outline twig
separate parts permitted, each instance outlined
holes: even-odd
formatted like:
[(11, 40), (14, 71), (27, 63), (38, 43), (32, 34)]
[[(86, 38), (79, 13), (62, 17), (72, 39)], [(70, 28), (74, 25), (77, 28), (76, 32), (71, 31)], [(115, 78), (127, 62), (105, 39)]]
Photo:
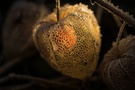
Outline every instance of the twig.
[(110, 12), (115, 15), (116, 15), (121, 19), (125, 21), (128, 25), (133, 27), (135, 30), (135, 20), (132, 15), (129, 15), (128, 12), (122, 12), (124, 11), (115, 6), (111, 3), (106, 1), (107, 0), (90, 0), (92, 4), (96, 4), (95, 3), (97, 4), (109, 12)]
[[(117, 55), (119, 55), (119, 50), (118, 50), (119, 41), (120, 41), (123, 31), (126, 24), (126, 22), (123, 22), (123, 24), (121, 26), (116, 40), (116, 50), (117, 50)], [(119, 56), (118, 57), (119, 57)]]
[(37, 53), (36, 49), (35, 51), (35, 46), (31, 37), (30, 37), (28, 41), (24, 47), (22, 47), (21, 52), (15, 59), (11, 60), (9, 60), (9, 62), (5, 64), (1, 67), (0, 68), (0, 76), (1, 76), (14, 67), (21, 62), (26, 60), (28, 58)]
[(8, 63), (4, 64), (1, 68), (0, 66), (0, 76), (1, 76), (10, 70), (18, 64), (22, 62), (23, 61), (24, 61), (29, 57), (33, 55), (34, 55), (35, 52), (32, 53), (28, 55), (27, 54), (22, 56), (23, 57), (17, 57), (16, 59), (12, 60), (11, 59)]
[(53, 79), (54, 81), (63, 82), (69, 80), (69, 78), (65, 76), (61, 77), (60, 77)]
[(59, 88), (63, 88), (65, 90), (74, 90), (78, 88), (76, 87), (72, 87), (63, 83), (58, 82), (50, 80), (48, 80), (43, 78), (39, 78), (31, 76), (25, 75), (11, 74), (6, 77), (1, 78), (0, 80), (0, 84), (4, 83), (11, 80), (20, 80), (27, 81), (31, 81), (35, 82), (40, 85), (41, 84), (43, 84), (49, 87)]
[(12, 68), (16, 66), (14, 65), (16, 65), (25, 59), (17, 58), (14, 60), (12, 60), (1, 67), (0, 68), (0, 76), (1, 76), (7, 72), (8, 72), (8, 70), (12, 69)]
[(98, 21), (99, 25), (101, 23), (101, 19), (103, 14), (103, 8), (99, 7), (98, 7), (96, 11), (96, 17)]
[[(27, 82), (29, 83), (22, 84), (18, 84), (14, 85), (4, 86), (0, 87), (0, 90), (34, 90), (32, 89), (36, 90), (35, 87), (36, 85), (37, 87), (36, 83), (37, 84), (36, 82)], [(42, 84), (42, 88), (43, 87), (46, 85), (43, 86)], [(41, 86), (39, 87), (41, 88)], [(38, 89), (39, 89), (39, 88), (38, 87)]]
[(57, 14), (57, 23), (59, 21), (60, 15), (60, 0), (56, 0), (56, 4)]
[[(35, 85), (35, 82), (30, 82), (22, 85), (17, 85), (17, 86), (15, 86), (12, 88), (10, 90), (26, 90), (26, 89), (29, 89), (31, 87)], [(8, 89), (9, 90), (9, 89)]]
[[(118, 27), (120, 28), (122, 24), (122, 21), (116, 16), (112, 15)], [(127, 31), (125, 30), (127, 29), (124, 29), (123, 34), (124, 37), (128, 35)]]
[(122, 24), (122, 21), (116, 16), (112, 15), (118, 27), (120, 28)]
[(62, 77), (60, 77), (52, 80), (59, 82), (64, 83), (68, 85), (72, 85), (73, 86), (74, 85), (75, 86), (82, 82), (81, 80), (75, 79), (73, 78), (69, 78), (65, 76)]

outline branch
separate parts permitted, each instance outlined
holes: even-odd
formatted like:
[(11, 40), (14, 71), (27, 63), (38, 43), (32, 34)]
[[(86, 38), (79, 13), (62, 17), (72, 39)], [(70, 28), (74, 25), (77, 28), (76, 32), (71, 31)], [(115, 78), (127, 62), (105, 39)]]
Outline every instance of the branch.
[(124, 30), (124, 28), (126, 24), (124, 21), (123, 24), (122, 24), (118, 33), (118, 35), (116, 41), (116, 47), (118, 57), (117, 55), (118, 58), (119, 56), (119, 49), (118, 48), (119, 42), (121, 38), (122, 34)]
[(57, 23), (59, 21), (60, 15), (60, 0), (56, 0), (56, 4), (57, 16)]
[(11, 60), (11, 61), (5, 64), (1, 67), (0, 68), (0, 76), (1, 76), (7, 72), (14, 67), (16, 66), (14, 65), (16, 65), (25, 59), (17, 58), (15, 60)]
[(111, 2), (107, 2), (107, 0), (90, 0), (92, 4), (96, 4), (95, 3), (97, 4), (109, 12), (110, 12), (115, 15), (116, 15), (121, 19), (127, 23), (127, 24), (135, 29), (135, 20), (131, 14), (130, 16), (128, 12), (124, 12), (124, 11), (118, 8), (118, 6), (114, 6)]
[(5, 86), (0, 87), (0, 90), (31, 90), (31, 89), (35, 84), (35, 82), (29, 82), (29, 83), (18, 85), (19, 84), (15, 85)]
[(37, 52), (36, 48), (35, 50), (35, 45), (33, 43), (32, 38), (29, 38), (28, 42), (26, 44), (21, 50), (20, 54), (14, 59), (13, 60), (9, 60), (9, 62), (8, 62), (2, 66), (0, 68), (0, 76), (1, 76), (10, 70), (18, 64), (22, 62), (23, 61), (24, 61), (28, 58), (36, 54)]
[(0, 84), (5, 83), (11, 80), (16, 80), (29, 81), (36, 82), (36, 85), (43, 86), (43, 85), (48, 88), (58, 88), (56, 89), (60, 88), (58, 89), (71, 90), (76, 90), (77, 88), (78, 87), (73, 87), (72, 85), (72, 87), (63, 83), (58, 82), (50, 80), (45, 79), (43, 78), (39, 78), (31, 76), (25, 75), (11, 74), (6, 77), (1, 78), (0, 80)]

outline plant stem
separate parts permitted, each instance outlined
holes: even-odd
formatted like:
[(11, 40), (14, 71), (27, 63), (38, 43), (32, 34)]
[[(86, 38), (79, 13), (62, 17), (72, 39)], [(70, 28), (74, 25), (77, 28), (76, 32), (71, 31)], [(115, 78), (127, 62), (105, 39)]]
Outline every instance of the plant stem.
[(118, 48), (119, 42), (121, 38), (124, 28), (126, 24), (126, 22), (123, 22), (123, 23), (120, 28), (116, 41), (116, 47), (118, 58), (119, 56), (119, 52)]
[(109, 12), (110, 12), (115, 15), (117, 16), (124, 21), (130, 26), (132, 26), (135, 30), (135, 20), (132, 15), (129, 15), (128, 12), (122, 12), (124, 11), (115, 6), (111, 3), (106, 1), (107, 0), (90, 0), (92, 4), (96, 4), (95, 3), (97, 4)]
[(56, 0), (56, 4), (57, 14), (57, 23), (59, 21), (60, 15), (60, 0)]
[(64, 90), (62, 89), (67, 90), (76, 90), (77, 89), (78, 90), (79, 88), (75, 86), (71, 86), (64, 83), (56, 82), (58, 81), (48, 80), (43, 78), (35, 77), (27, 75), (12, 74), (9, 74), (9, 75), (0, 79), (0, 85), (3, 83), (9, 82), (12, 80), (16, 81), (14, 80), (27, 81), (34, 82), (34, 84), (43, 85), (47, 88), (47, 87), (50, 88), (56, 88), (58, 90)]

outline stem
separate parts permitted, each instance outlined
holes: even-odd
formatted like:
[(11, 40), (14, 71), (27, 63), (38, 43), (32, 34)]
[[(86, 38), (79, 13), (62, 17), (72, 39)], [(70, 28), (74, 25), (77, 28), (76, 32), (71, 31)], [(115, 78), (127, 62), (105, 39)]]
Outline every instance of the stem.
[(59, 21), (60, 15), (60, 0), (56, 0), (56, 4), (57, 14), (57, 23)]
[(119, 53), (118, 48), (119, 42), (123, 32), (124, 28), (126, 24), (126, 22), (123, 22), (123, 23), (120, 28), (116, 41), (116, 45), (117, 55)]
[(0, 77), (6, 73), (18, 64), (24, 61), (28, 58), (38, 53), (37, 52), (35, 49), (35, 47), (33, 43), (32, 42), (32, 38), (29, 38), (28, 43), (27, 41), (26, 45), (23, 45), (25, 46), (21, 48), (21, 51), (15, 59), (9, 60), (9, 62), (0, 67)]
[(121, 19), (125, 21), (128, 25), (133, 27), (135, 30), (135, 18), (134, 20), (133, 16), (130, 15), (126, 12), (122, 12), (124, 11), (115, 6), (111, 3), (106, 1), (107, 0), (90, 0), (92, 4), (92, 5), (96, 3), (97, 4), (109, 12), (110, 12), (115, 15), (116, 15)]
[(11, 88), (10, 86), (10, 90), (26, 90), (31, 87), (34, 87), (35, 83), (36, 82), (31, 82), (21, 85), (17, 85)]
[(16, 66), (14, 65), (16, 65), (25, 59), (16, 58), (15, 60), (12, 60), (4, 65), (0, 67), (0, 76), (1, 76), (7, 72), (14, 67)]
[[(62, 89), (67, 90), (78, 90), (79, 88), (75, 86), (66, 85), (65, 83), (61, 83), (56, 81), (49, 80), (42, 78), (35, 77), (26, 75), (13, 74), (9, 74), (9, 75), (0, 79), (0, 84), (8, 82), (12, 82), (10, 81), (12, 80), (16, 81), (14, 80), (27, 81), (34, 82), (34, 83), (39, 85), (43, 85), (47, 88), (48, 87), (49, 88), (53, 88), (54, 90), (54, 88), (58, 90), (64, 90)], [(51, 90), (53, 89), (48, 89)]]
[[(122, 24), (122, 21), (116, 16), (112, 15), (118, 27), (120, 28)], [(128, 34), (126, 30), (127, 29), (124, 29), (123, 34), (123, 35), (125, 38)]]
[(99, 24), (100, 22), (101, 24), (101, 19), (103, 15), (103, 11), (104, 9), (100, 7), (98, 7), (96, 12), (96, 16)]

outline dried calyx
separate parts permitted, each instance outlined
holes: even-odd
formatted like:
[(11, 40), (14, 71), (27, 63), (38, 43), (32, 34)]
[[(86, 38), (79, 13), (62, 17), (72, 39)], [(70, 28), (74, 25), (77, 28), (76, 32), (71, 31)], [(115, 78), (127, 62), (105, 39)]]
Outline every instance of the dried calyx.
[[(105, 54), (101, 67), (101, 74), (103, 78), (103, 79), (108, 86), (112, 89), (119, 90), (134, 90), (135, 88), (135, 82), (134, 84), (135, 78), (134, 79), (135, 75), (135, 71), (134, 69), (135, 63), (135, 36), (131, 36), (131, 35), (121, 40), (120, 41), (118, 47), (118, 49), (117, 51), (116, 47), (117, 46), (116, 43), (113, 43), (113, 47)], [(118, 51), (119, 51), (120, 52), (116, 52)]]
[(100, 29), (92, 10), (88, 9), (86, 5), (81, 4), (77, 4), (75, 5), (66, 5), (60, 8), (59, 16), (59, 20), (57, 22), (57, 17), (56, 10), (52, 13), (36, 24), (34, 29), (33, 32), (33, 37), (35, 44), (37, 47), (42, 57), (55, 69), (63, 74), (74, 78), (83, 79), (87, 77), (91, 76), (95, 69), (98, 61), (98, 57), (100, 49), (101, 42), (101, 38)]

